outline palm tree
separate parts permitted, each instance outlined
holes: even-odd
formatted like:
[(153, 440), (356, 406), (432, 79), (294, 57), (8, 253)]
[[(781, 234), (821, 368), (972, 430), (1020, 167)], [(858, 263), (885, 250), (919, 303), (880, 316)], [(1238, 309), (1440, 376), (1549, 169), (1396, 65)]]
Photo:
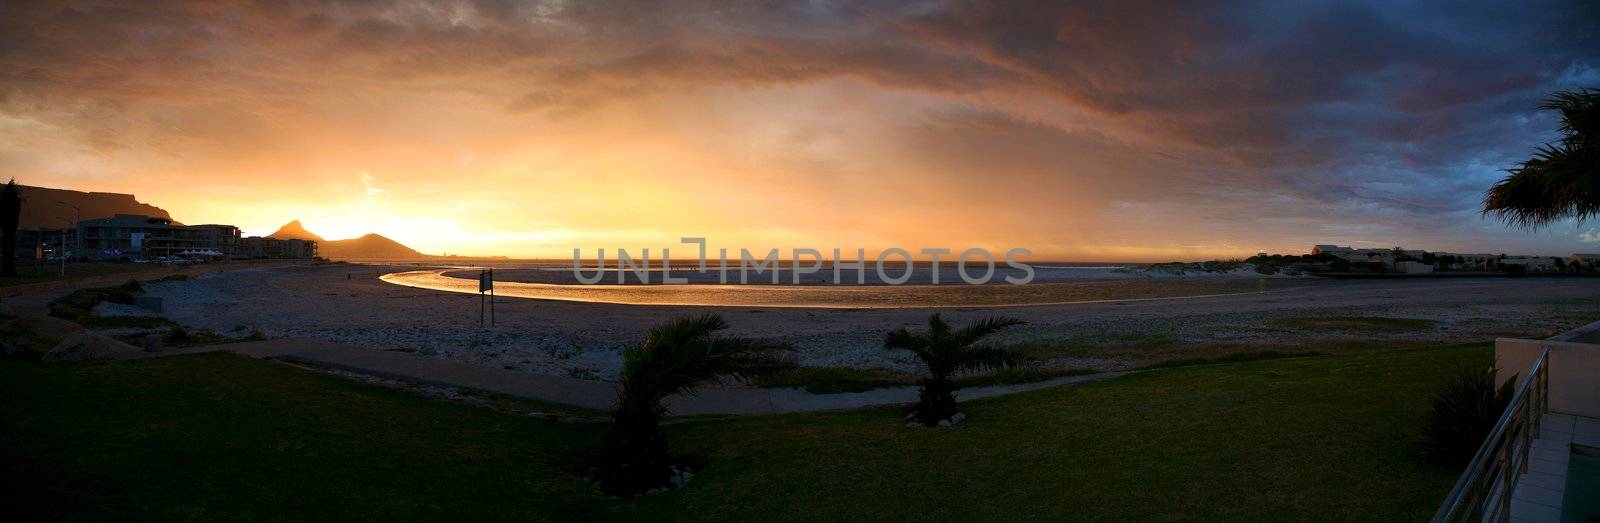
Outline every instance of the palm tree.
[(17, 230), (19, 226), (20, 213), (22, 200), (17, 186), (14, 179), (6, 184), (0, 191), (0, 258), (0, 276), (8, 277), (17, 275), (15, 267)]
[(784, 352), (791, 350), (786, 346), (737, 337), (715, 337), (714, 333), (729, 327), (721, 316), (707, 315), (675, 319), (652, 329), (643, 344), (625, 351), (618, 402), (613, 411), (613, 422), (606, 435), (597, 474), (601, 489), (612, 495), (632, 495), (671, 485), (674, 469), (659, 422), (667, 410), (661, 403), (666, 397), (691, 392), (702, 383), (720, 383), (726, 378), (743, 379), (791, 368), (795, 363)]
[(1600, 90), (1584, 88), (1577, 91), (1561, 91), (1546, 100), (1540, 108), (1561, 112), (1561, 138), (1558, 144), (1542, 145), (1532, 158), (1509, 170), (1510, 175), (1490, 188), (1484, 199), (1484, 214), (1493, 215), (1510, 225), (1528, 228), (1542, 227), (1565, 218), (1574, 218), (1581, 221), (1600, 214)]
[(951, 379), (956, 372), (967, 370), (994, 369), (1008, 367), (1016, 363), (1018, 358), (1014, 353), (990, 346), (977, 344), (981, 339), (1008, 327), (1026, 324), (1021, 320), (1002, 317), (990, 317), (964, 328), (952, 331), (937, 313), (929, 317), (927, 333), (912, 333), (903, 328), (890, 332), (885, 339), (885, 349), (910, 351), (928, 367), (929, 376), (920, 382), (919, 399), (912, 411), (912, 420), (933, 427), (957, 414), (957, 405), (954, 395), (955, 387)]

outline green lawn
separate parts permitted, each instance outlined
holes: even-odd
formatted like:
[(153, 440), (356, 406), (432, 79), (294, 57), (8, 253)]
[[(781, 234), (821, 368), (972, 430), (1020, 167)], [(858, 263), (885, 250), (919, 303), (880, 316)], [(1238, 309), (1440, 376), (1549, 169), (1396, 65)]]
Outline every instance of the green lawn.
[(1428, 319), (1364, 316), (1313, 316), (1284, 318), (1276, 321), (1275, 325), (1296, 330), (1317, 332), (1328, 331), (1355, 331), (1367, 333), (1378, 333), (1409, 332), (1427, 330), (1438, 322)]
[(19, 261), (16, 268), (18, 273), (16, 277), (0, 278), (0, 287), (16, 285), (102, 276), (115, 274), (156, 273), (162, 270), (171, 271), (158, 266), (143, 264), (102, 262), (98, 263), (67, 263), (65, 270), (65, 279), (61, 275), (61, 267), (57, 262), (42, 266), (36, 262), (27, 262)]
[(426, 399), (277, 364), (218, 354), (94, 364), (0, 363), (0, 511), (16, 519), (346, 519), (385, 520), (626, 519), (811, 520), (945, 519), (1061, 519), (1130, 520), (1216, 519), (1415, 520), (1429, 516), (1455, 477), (1417, 460), (1419, 422), (1431, 388), (1458, 365), (1489, 365), (1490, 349), (1480, 346), (1307, 357), (1169, 369), (966, 404), (969, 420), (955, 429), (906, 428), (895, 410), (687, 420), (668, 426), (673, 449), (705, 460), (707, 466), (686, 489), (627, 501), (600, 496), (581, 476), (601, 434), (601, 425), (547, 421)]

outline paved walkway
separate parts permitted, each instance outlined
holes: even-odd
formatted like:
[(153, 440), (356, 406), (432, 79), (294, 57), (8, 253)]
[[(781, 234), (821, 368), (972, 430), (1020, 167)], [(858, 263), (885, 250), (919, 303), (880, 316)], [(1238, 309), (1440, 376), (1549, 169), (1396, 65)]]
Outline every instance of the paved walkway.
[[(599, 410), (609, 410), (616, 396), (615, 383), (540, 375), (518, 371), (498, 369), (408, 353), (369, 349), (313, 340), (293, 339), (268, 340), (176, 349), (154, 353), (132, 353), (119, 356), (125, 359), (225, 351), (261, 358), (297, 363), (410, 382), (482, 390), (511, 396)], [(700, 387), (694, 395), (670, 397), (666, 404), (673, 414), (686, 415), (726, 414), (741, 415), (855, 409), (865, 407), (913, 403), (917, 398), (917, 387), (895, 387), (858, 393), (814, 394), (796, 389)], [(1111, 378), (1124, 373), (1100, 373), (1088, 375), (1064, 377), (1033, 383), (969, 388), (958, 392), (960, 399), (969, 400)]]

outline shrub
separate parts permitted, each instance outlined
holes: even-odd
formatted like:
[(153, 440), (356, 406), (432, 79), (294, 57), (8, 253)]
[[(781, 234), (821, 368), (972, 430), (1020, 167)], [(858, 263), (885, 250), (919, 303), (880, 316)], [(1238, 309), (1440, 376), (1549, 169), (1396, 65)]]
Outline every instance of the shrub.
[(185, 342), (190, 340), (191, 336), (189, 332), (181, 326), (174, 326), (164, 336), (165, 341), (177, 343)]
[(785, 346), (740, 337), (716, 337), (715, 333), (729, 327), (717, 314), (676, 319), (652, 329), (643, 345), (625, 350), (617, 406), (612, 410), (613, 421), (605, 436), (600, 462), (593, 473), (601, 489), (610, 495), (631, 496), (672, 485), (676, 461), (669, 455), (665, 438), (660, 429), (660, 419), (667, 412), (662, 401), (676, 394), (689, 393), (700, 384), (720, 382), (729, 377), (743, 379), (794, 368), (794, 362), (783, 353), (791, 349)]
[(943, 321), (939, 314), (933, 314), (928, 321), (928, 331), (914, 334), (903, 327), (887, 334), (884, 345), (885, 349), (911, 352), (927, 367), (928, 376), (920, 381), (919, 400), (910, 410), (912, 421), (931, 427), (952, 419), (958, 412), (954, 393), (957, 387), (951, 378), (959, 371), (993, 370), (1011, 367), (1020, 359), (1019, 355), (1007, 350), (982, 344), (981, 339), (1009, 327), (1026, 324), (1021, 320), (1002, 317), (985, 318), (972, 325), (959, 329), (953, 329)]
[(1509, 404), (1516, 376), (1497, 388), (1495, 382), (1496, 368), (1463, 368), (1437, 390), (1427, 413), (1424, 437), (1423, 456), (1433, 462), (1452, 469), (1463, 468), (1484, 441)]

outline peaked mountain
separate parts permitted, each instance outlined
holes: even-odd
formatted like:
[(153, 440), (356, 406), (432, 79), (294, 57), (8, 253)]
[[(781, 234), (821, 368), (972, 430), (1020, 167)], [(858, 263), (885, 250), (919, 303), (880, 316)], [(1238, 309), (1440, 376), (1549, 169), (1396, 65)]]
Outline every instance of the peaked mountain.
[(370, 233), (363, 236), (351, 239), (318, 242), (318, 251), (321, 256), (332, 259), (371, 258), (420, 258), (426, 256), (396, 241), (374, 233)]
[[(90, 192), (19, 185), (17, 185), (23, 200), (18, 229), (34, 229), (43, 228), (58, 229), (79, 218), (83, 220), (109, 218), (119, 214), (132, 214), (171, 219), (170, 214), (164, 209), (137, 201), (133, 194)], [(76, 212), (72, 206), (77, 206), (82, 212)]]
[(312, 240), (321, 243), (327, 240), (305, 229), (299, 220), (294, 220), (279, 228), (277, 231), (267, 236), (279, 239), (291, 239)]
[(313, 240), (318, 243), (317, 249), (320, 256), (332, 259), (421, 258), (428, 256), (384, 236), (372, 233), (356, 238), (337, 240), (327, 240), (306, 229), (299, 220), (294, 220), (281, 227), (268, 237), (280, 239), (292, 239)]

